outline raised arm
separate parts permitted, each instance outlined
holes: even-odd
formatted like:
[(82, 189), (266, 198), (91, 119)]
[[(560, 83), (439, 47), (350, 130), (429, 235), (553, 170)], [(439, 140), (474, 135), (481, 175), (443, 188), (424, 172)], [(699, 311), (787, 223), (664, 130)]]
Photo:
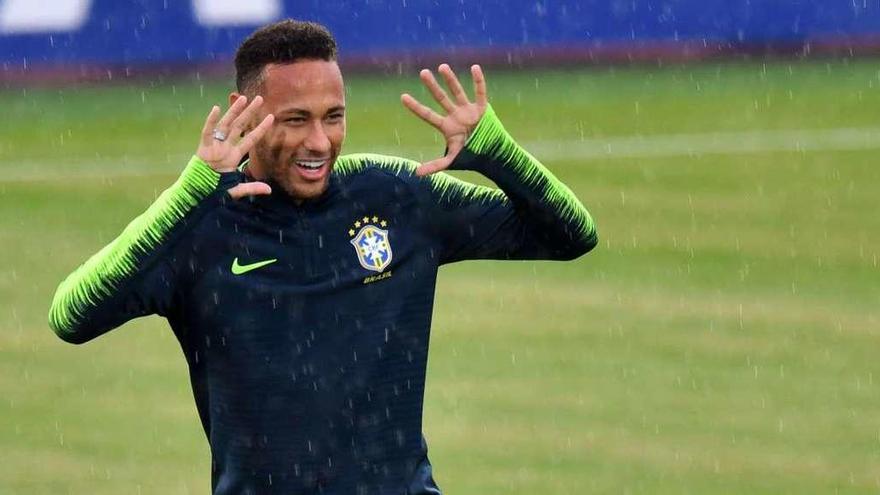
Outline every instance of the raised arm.
[(116, 239), (92, 256), (65, 279), (57, 289), (49, 311), (49, 324), (59, 337), (71, 343), (84, 343), (131, 319), (149, 314), (166, 314), (173, 304), (177, 272), (175, 260), (171, 254), (174, 246), (210, 207), (219, 203), (219, 198), (227, 193), (234, 199), (242, 196), (269, 193), (267, 184), (255, 183), (231, 184), (222, 180), (224, 172), (234, 171), (239, 159), (270, 127), (274, 118), (270, 115), (241, 139), (228, 140), (226, 136), (239, 136), (252, 120), (261, 104), (259, 96), (246, 108), (246, 97), (236, 101), (221, 119), (219, 107), (214, 107), (205, 122), (197, 152), (176, 182), (161, 194), (145, 212), (133, 220)]
[[(590, 214), (574, 194), (535, 158), (518, 145), (507, 132), (488, 103), (485, 81), (480, 66), (471, 67), (476, 102), (471, 103), (451, 69), (445, 63), (439, 69), (452, 93), (453, 99), (441, 88), (430, 71), (423, 70), (420, 78), (447, 113), (443, 117), (408, 95), (402, 95), (402, 101), (412, 112), (443, 133), (447, 143), (447, 152), (444, 156), (421, 165), (415, 173), (429, 176), (430, 202), (434, 204), (435, 212), (431, 215), (430, 228), (441, 244), (441, 263), (476, 258), (509, 259), (573, 259), (591, 250), (597, 243), (596, 229)], [(438, 172), (447, 169), (460, 169), (477, 171), (493, 181), (501, 190), (472, 185)]]

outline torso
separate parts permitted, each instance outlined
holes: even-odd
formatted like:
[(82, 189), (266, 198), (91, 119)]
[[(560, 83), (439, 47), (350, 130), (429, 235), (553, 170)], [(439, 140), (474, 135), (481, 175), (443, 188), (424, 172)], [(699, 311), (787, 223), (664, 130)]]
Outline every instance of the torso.
[(190, 364), (195, 396), (217, 465), (214, 482), (262, 483), (265, 473), (277, 472), (274, 486), (295, 489), (342, 486), (364, 479), (400, 483), (424, 457), (421, 429), (421, 412), (431, 313), (437, 268), (430, 243), (421, 233), (417, 201), (401, 180), (381, 171), (369, 169), (354, 175), (335, 178), (327, 195), (315, 204), (296, 205), (276, 196), (250, 201), (229, 202), (200, 221), (187, 254), (192, 273), (186, 274), (179, 312), (170, 318)]

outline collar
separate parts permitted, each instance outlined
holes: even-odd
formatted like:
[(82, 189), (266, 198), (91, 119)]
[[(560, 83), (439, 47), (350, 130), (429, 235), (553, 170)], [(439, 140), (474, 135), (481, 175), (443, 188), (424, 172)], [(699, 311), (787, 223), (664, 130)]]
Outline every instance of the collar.
[[(340, 179), (338, 175), (332, 170), (328, 179), (328, 187), (321, 195), (313, 199), (298, 201), (295, 200), (285, 192), (283, 188), (274, 181), (270, 179), (264, 181), (272, 188), (272, 194), (251, 197), (251, 201), (255, 204), (275, 210), (275, 209), (297, 211), (308, 211), (322, 208), (335, 196), (339, 193), (340, 187)], [(256, 180), (250, 174), (247, 168), (249, 164), (249, 158), (245, 158), (238, 167), (238, 171), (242, 176), (242, 182), (252, 182)]]

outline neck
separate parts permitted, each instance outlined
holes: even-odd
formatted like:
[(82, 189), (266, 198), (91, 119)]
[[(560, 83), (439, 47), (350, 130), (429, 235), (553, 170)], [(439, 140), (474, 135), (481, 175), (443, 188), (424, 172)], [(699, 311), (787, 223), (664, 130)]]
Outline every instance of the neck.
[(249, 179), (253, 181), (258, 181), (268, 183), (272, 189), (272, 194), (283, 195), (287, 197), (293, 203), (298, 206), (302, 205), (305, 200), (290, 195), (278, 184), (273, 181), (262, 172), (258, 166), (255, 166), (251, 160), (245, 160), (239, 167), (239, 171), (245, 175)]

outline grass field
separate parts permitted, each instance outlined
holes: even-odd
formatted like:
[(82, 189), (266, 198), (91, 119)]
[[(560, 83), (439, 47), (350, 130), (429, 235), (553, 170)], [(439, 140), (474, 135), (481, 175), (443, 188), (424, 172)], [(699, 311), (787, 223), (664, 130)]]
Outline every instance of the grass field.
[[(880, 213), (880, 141), (788, 151), (776, 131), (880, 129), (880, 74), (876, 60), (706, 65), (657, 69), (628, 68), (506, 73), (489, 70), (490, 98), (507, 127), (521, 142), (554, 152), (546, 164), (580, 196), (598, 222), (601, 243), (593, 253), (573, 263), (462, 263), (441, 272), (429, 368), (425, 429), (438, 481), (448, 494), (715, 494), (851, 494), (880, 492)], [(0, 494), (209, 493), (209, 452), (193, 404), (184, 361), (172, 334), (158, 317), (133, 322), (83, 347), (58, 341), (46, 324), (46, 311), (57, 283), (75, 266), (111, 239), (171, 181), (194, 149), (198, 130), (210, 104), (225, 101), (225, 82), (167, 81), (137, 85), (0, 92), (0, 244), (4, 257), (0, 279)], [(442, 143), (398, 104), (398, 93), (418, 88), (417, 76), (349, 76), (347, 151), (380, 151), (420, 158), (442, 150)], [(728, 151), (626, 155), (609, 144), (607, 156), (583, 153), (584, 143), (614, 143), (631, 136), (698, 143), (719, 135)], [(750, 153), (738, 152), (745, 133), (770, 136), (770, 146)]]

